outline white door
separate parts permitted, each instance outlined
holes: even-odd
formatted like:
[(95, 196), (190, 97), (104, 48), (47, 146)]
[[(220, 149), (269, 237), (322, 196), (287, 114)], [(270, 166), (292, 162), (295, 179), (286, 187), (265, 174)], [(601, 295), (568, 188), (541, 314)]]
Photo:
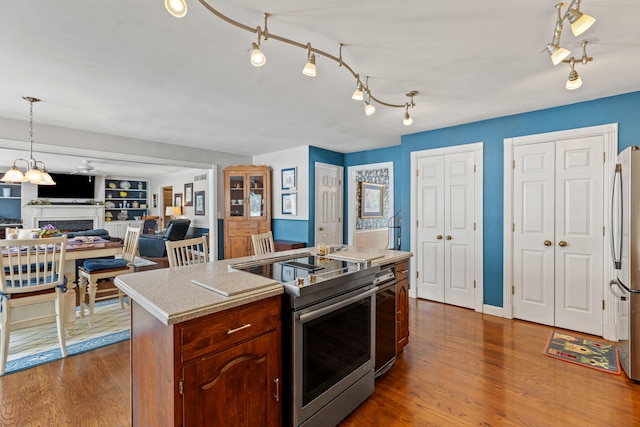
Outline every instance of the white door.
[(603, 214), (601, 202), (603, 198), (603, 142), (601, 137), (590, 137), (514, 147), (514, 264), (513, 315), (517, 318), (597, 335), (602, 335), (602, 302)]
[(555, 214), (555, 142), (514, 146), (515, 168), (513, 182), (514, 226), (513, 273), (514, 278), (513, 317), (549, 325), (554, 325), (554, 316)]
[(343, 189), (342, 184), (343, 168), (338, 166), (316, 163), (315, 168), (315, 243), (338, 244), (343, 244), (342, 214), (343, 198)]
[(469, 308), (475, 308), (474, 276), (475, 272), (475, 193), (474, 152), (465, 152), (456, 154), (419, 158), (418, 163), (418, 237), (420, 248), (420, 266), (417, 270), (422, 273), (418, 278), (418, 297)]

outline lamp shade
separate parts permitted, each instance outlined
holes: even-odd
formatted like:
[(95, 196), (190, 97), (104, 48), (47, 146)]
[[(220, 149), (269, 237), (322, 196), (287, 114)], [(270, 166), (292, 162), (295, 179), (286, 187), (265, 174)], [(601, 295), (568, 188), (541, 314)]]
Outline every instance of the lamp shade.
[(316, 75), (316, 66), (315, 62), (316, 62), (315, 54), (312, 54), (309, 61), (307, 62), (302, 71), (304, 75), (311, 77), (315, 77)]
[(256, 67), (258, 67), (263, 66), (266, 62), (266, 58), (256, 43), (252, 43), (252, 49), (250, 55), (251, 64)]
[(568, 19), (571, 24), (571, 29), (574, 35), (574, 36), (578, 37), (591, 27), (596, 20), (596, 19), (591, 16), (582, 13), (582, 12), (571, 9), (568, 12)]
[(573, 70), (570, 74), (568, 79), (566, 83), (566, 89), (569, 90), (573, 90), (577, 89), (582, 85), (582, 81), (577, 72)]
[(181, 207), (177, 206), (167, 206), (165, 209), (165, 216), (174, 216), (181, 215)]

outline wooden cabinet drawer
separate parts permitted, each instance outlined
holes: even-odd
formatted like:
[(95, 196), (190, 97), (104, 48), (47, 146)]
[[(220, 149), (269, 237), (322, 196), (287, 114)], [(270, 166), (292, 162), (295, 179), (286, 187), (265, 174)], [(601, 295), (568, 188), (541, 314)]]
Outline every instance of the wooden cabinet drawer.
[(258, 227), (258, 223), (254, 221), (233, 221), (230, 225), (231, 228), (242, 229), (249, 228), (253, 228), (257, 229)]
[(406, 261), (401, 261), (396, 263), (396, 268), (395, 273), (396, 277), (396, 281), (400, 281), (405, 280), (408, 278), (408, 273), (409, 265), (408, 260), (404, 260)]
[(181, 362), (184, 363), (233, 346), (239, 343), (278, 328), (280, 324), (280, 295), (227, 310), (187, 322), (178, 330), (181, 347)]
[(254, 228), (250, 229), (235, 229), (237, 230), (232, 229), (228, 230), (228, 235), (231, 236), (251, 236), (255, 234), (258, 234), (258, 230)]

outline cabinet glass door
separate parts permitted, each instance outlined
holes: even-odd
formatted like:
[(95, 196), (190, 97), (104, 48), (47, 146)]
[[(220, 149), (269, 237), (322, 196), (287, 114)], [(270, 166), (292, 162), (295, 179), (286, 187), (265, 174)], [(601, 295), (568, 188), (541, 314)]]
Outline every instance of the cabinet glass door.
[(264, 193), (265, 189), (265, 175), (251, 175), (249, 178), (250, 185), (250, 189), (249, 200), (250, 204), (249, 215), (252, 217), (260, 217), (265, 216), (265, 197)]
[(230, 196), (229, 204), (230, 202), (229, 211), (231, 216), (236, 216), (241, 217), (245, 215), (244, 205), (245, 201), (245, 178), (242, 174), (237, 176), (229, 176), (230, 181), (229, 185), (230, 191), (229, 190)]

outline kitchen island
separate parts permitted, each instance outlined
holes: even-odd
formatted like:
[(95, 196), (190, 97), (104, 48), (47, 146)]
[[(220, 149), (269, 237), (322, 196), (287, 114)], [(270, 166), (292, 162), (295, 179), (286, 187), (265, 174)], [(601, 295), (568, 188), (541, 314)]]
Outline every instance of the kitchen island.
[[(131, 396), (132, 426), (233, 425), (281, 426), (280, 382), (281, 376), (281, 304), (282, 284), (247, 273), (228, 269), (226, 261), (198, 265), (147, 271), (119, 276), (115, 282), (117, 287), (129, 295), (131, 302)], [(211, 286), (221, 291), (214, 291), (193, 283), (192, 279)]]
[[(262, 262), (316, 252), (312, 247), (259, 256), (254, 256), (184, 267), (155, 270), (119, 276), (114, 283), (131, 298), (131, 317), (132, 425), (176, 426), (189, 425), (249, 425), (278, 426), (282, 424), (282, 284), (276, 280), (229, 268), (229, 264)], [(375, 256), (375, 264), (388, 265), (406, 261), (412, 254), (399, 251), (386, 251)]]

